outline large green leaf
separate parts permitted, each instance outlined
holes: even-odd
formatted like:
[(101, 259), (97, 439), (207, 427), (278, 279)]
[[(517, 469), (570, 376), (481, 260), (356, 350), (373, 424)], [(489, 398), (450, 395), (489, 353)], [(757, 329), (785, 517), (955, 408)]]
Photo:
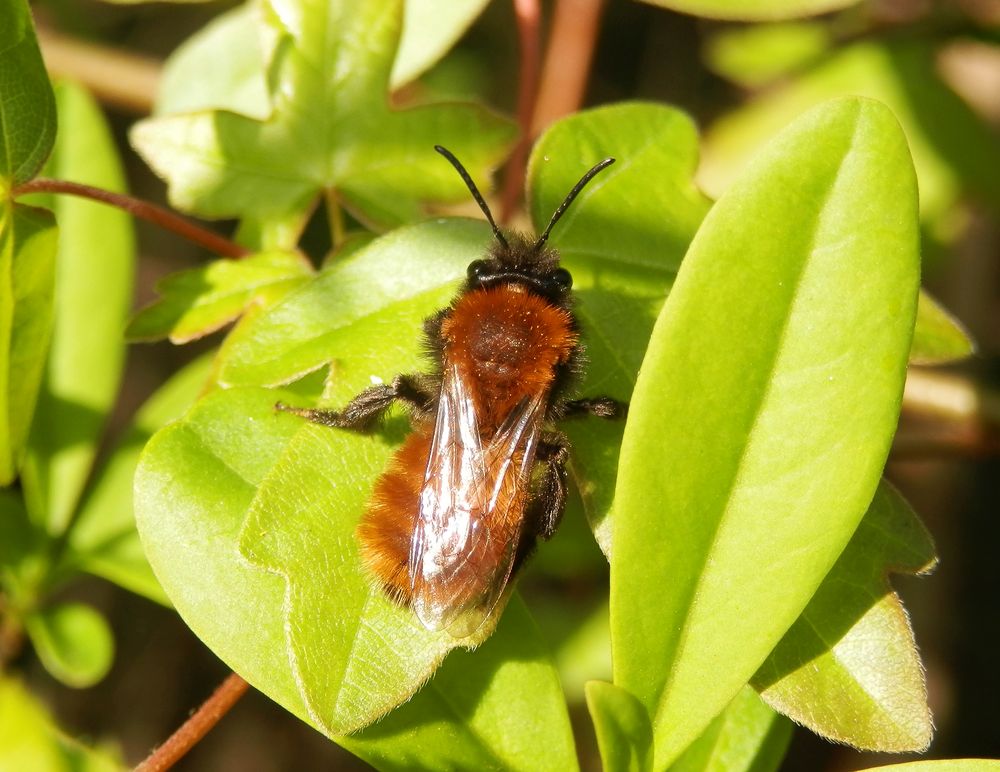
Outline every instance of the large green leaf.
[(376, 475), (384, 468), (393, 445), (386, 438), (326, 429), (274, 411), (275, 398), (294, 399), (294, 395), (257, 388), (235, 388), (216, 392), (203, 399), (185, 418), (156, 434), (143, 454), (136, 477), (136, 515), (146, 552), (162, 585), (185, 621), (226, 663), (275, 700), (330, 736), (358, 729), (409, 698), (434, 671), (446, 653), (457, 644), (476, 645), (490, 630), (463, 641), (422, 629), (412, 613), (394, 605), (370, 582), (359, 562), (353, 532)]
[(887, 583), (887, 571), (921, 573), (930, 569), (936, 561), (933, 544), (927, 531), (902, 497), (889, 484), (882, 485), (846, 549), (795, 624), (791, 627), (750, 682), (769, 705), (825, 737), (860, 748), (888, 752), (922, 751), (930, 743), (932, 728), (922, 667), (905, 611)]
[[(53, 210), (61, 231), (56, 262), (55, 327), (22, 477), (24, 493), (35, 520), (44, 524), (51, 533), (61, 533), (68, 523), (88, 477), (107, 418), (117, 394), (125, 352), (122, 328), (132, 297), (134, 238), (130, 217), (117, 209), (76, 197), (34, 196), (30, 198)], [(47, 176), (122, 191), (125, 182), (113, 139), (96, 103), (82, 88), (65, 82), (55, 88), (61, 128), (46, 169)]]
[[(618, 159), (587, 186), (555, 228), (551, 240), (572, 273), (589, 365), (577, 391), (585, 395), (607, 394), (626, 401), (629, 397), (656, 317), (683, 256), (710, 203), (691, 181), (697, 164), (698, 136), (691, 118), (676, 109), (646, 103), (627, 103), (581, 112), (554, 124), (538, 141), (530, 158), (528, 189), (530, 212), (539, 232), (577, 180), (592, 165), (606, 156)], [(622, 423), (588, 421), (564, 424), (573, 446), (572, 471), (597, 538), (606, 553), (610, 550), (610, 520), (605, 519), (612, 500)]]
[(57, 230), (52, 214), (46, 211), (18, 204), (13, 205), (0, 199), (0, 485), (10, 484), (22, 460), (41, 381), (53, 323), (53, 300)]
[[(173, 205), (209, 217), (244, 216), (263, 223), (262, 246), (290, 246), (319, 192), (326, 191), (366, 221), (384, 225), (415, 219), (423, 199), (460, 199), (468, 194), (460, 178), (432, 149), (435, 144), (451, 145), (479, 181), (501, 158), (514, 133), (511, 125), (480, 107), (468, 104), (426, 105), (398, 111), (388, 109), (386, 89), (400, 31), (402, 8), (400, 0), (332, 0), (266, 0), (262, 5), (262, 31), (276, 39), (267, 69), (273, 112), (263, 121), (224, 111), (206, 111), (154, 118), (139, 124), (131, 135), (135, 146), (156, 171), (167, 179)], [(277, 225), (281, 236), (271, 238)]]
[(56, 111), (52, 92), (36, 40), (27, 0), (8, 0), (0, 4), (0, 202), (4, 199), (11, 188), (34, 177), (45, 161), (51, 149), (56, 130)]
[(298, 252), (263, 252), (237, 260), (223, 259), (167, 276), (156, 285), (161, 297), (137, 313), (129, 324), (126, 335), (133, 340), (152, 340), (167, 337), (174, 343), (185, 343), (213, 332), (238, 317), (253, 302), (273, 303), (305, 281), (312, 273), (311, 264)]
[(724, 710), (670, 767), (670, 772), (773, 772), (779, 768), (792, 736), (792, 723), (767, 707), (750, 687), (744, 687)]
[(858, 3), (861, 0), (643, 0), (646, 2), (689, 14), (719, 19), (751, 21), (787, 19), (814, 15), (844, 8)]
[(191, 363), (177, 373), (154, 393), (138, 412), (129, 428), (105, 463), (99, 467), (68, 533), (67, 550), (62, 556), (64, 573), (82, 570), (105, 578), (164, 605), (169, 602), (151, 570), (142, 549), (136, 529), (133, 505), (133, 480), (140, 453), (151, 436), (170, 421), (177, 419), (191, 406), (206, 387), (213, 362), (211, 356), (205, 356)]
[[(906, 143), (892, 114), (878, 102), (853, 99), (830, 102), (802, 117), (776, 138), (714, 207), (696, 237), (658, 322), (636, 386), (622, 451), (614, 518), (611, 601), (616, 682), (640, 699), (653, 717), (657, 767), (670, 762), (740, 690), (806, 605), (852, 535), (875, 490), (897, 421), (916, 304), (919, 264), (915, 179)], [(655, 593), (655, 613), (650, 613), (650, 589)]]

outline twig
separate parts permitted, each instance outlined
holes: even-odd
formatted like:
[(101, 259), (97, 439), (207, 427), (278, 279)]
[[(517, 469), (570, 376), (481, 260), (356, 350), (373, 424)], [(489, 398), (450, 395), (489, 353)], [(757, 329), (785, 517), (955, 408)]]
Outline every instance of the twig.
[(517, 113), (520, 136), (507, 164), (501, 197), (501, 222), (508, 222), (516, 209), (524, 184), (528, 151), (533, 141), (532, 125), (539, 85), (539, 71), (541, 47), (540, 40), (540, 10), (538, 0), (513, 0), (519, 40), (519, 87)]
[(591, 64), (597, 40), (604, 0), (557, 0), (549, 42), (546, 52), (540, 89), (532, 124), (534, 134), (538, 134), (554, 121), (579, 109), (583, 102)]
[(31, 193), (62, 193), (75, 195), (115, 206), (128, 212), (137, 217), (144, 219), (176, 233), (216, 254), (228, 257), (240, 257), (250, 254), (249, 250), (209, 230), (197, 225), (162, 207), (133, 197), (78, 183), (46, 178), (37, 178), (15, 188), (13, 192), (15, 197)]
[(161, 66), (157, 60), (106, 46), (88, 43), (39, 27), (38, 36), (47, 69), (52, 76), (66, 76), (84, 85), (102, 101), (142, 115), (150, 113), (160, 78)]
[(135, 772), (161, 772), (170, 768), (178, 761), (213, 728), (218, 721), (226, 714), (248, 689), (248, 683), (235, 673), (231, 673), (216, 690), (186, 722), (160, 746), (135, 768)]

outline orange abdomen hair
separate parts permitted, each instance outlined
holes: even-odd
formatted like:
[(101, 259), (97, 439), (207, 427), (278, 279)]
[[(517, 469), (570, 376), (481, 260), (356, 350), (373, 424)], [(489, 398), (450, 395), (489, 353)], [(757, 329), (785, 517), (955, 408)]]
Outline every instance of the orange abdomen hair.
[(411, 596), (411, 585), (408, 567), (410, 546), (416, 512), (430, 448), (433, 423), (416, 429), (394, 453), (387, 469), (376, 481), (370, 502), (357, 528), (357, 534), (362, 562), (387, 594), (396, 602), (408, 606)]

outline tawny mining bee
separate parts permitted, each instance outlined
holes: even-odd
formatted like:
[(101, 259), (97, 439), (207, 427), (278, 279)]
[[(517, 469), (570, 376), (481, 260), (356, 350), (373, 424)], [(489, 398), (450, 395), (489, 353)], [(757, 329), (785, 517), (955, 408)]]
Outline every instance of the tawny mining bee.
[(536, 241), (520, 233), (501, 231), (468, 173), (448, 150), (435, 147), (456, 168), (492, 227), (495, 241), (484, 257), (469, 263), (466, 281), (451, 304), (425, 321), (426, 343), (436, 365), (430, 374), (398, 375), (389, 383), (365, 389), (340, 411), (278, 407), (324, 425), (361, 431), (370, 429), (397, 399), (409, 407), (415, 427), (377, 482), (357, 532), (363, 561), (391, 599), (412, 608), (427, 629), (446, 629), (456, 637), (467, 637), (489, 619), (513, 576), (541, 538), (550, 539), (560, 522), (566, 502), (566, 465), (569, 449), (566, 437), (552, 427), (557, 420), (581, 413), (613, 419), (624, 415), (625, 407), (611, 398), (568, 399), (565, 394), (582, 367), (583, 354), (578, 323), (572, 311), (572, 279), (547, 241), (550, 231), (585, 185), (615, 160), (609, 157), (591, 168), (570, 191)]

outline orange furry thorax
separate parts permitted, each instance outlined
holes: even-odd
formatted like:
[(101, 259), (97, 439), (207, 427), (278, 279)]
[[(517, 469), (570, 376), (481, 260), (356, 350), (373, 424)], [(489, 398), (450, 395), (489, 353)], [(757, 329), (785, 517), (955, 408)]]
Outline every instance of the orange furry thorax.
[(516, 284), (504, 284), (496, 287), (469, 292), (459, 298), (442, 325), (444, 365), (456, 365), (469, 389), (481, 419), (480, 429), (487, 439), (523, 396), (549, 392), (557, 367), (569, 360), (578, 342), (578, 336), (570, 313)]

